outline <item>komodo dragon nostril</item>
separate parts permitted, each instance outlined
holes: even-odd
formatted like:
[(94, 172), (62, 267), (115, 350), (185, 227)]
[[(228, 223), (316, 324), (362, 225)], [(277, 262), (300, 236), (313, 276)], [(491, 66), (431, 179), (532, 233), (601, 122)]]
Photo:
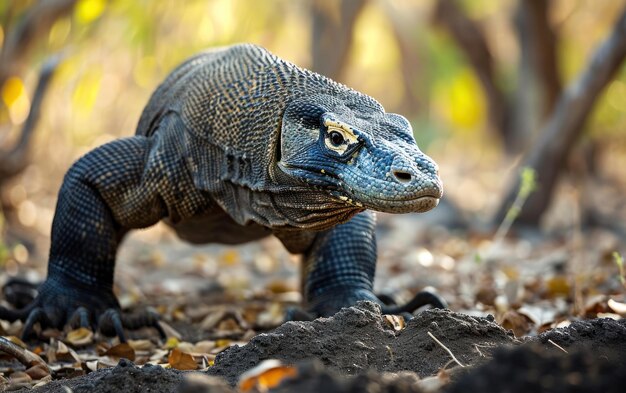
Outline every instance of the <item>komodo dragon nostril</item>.
[(405, 171), (395, 170), (392, 172), (396, 180), (401, 183), (407, 183), (411, 181), (412, 177), (411, 173)]

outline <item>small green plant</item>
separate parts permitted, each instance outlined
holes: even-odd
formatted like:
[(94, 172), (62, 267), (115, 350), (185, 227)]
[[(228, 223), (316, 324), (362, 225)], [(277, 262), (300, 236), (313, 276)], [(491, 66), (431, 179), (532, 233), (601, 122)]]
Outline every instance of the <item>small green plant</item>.
[[(515, 220), (519, 215), (523, 206), (530, 195), (537, 188), (536, 176), (536, 172), (533, 168), (527, 167), (523, 167), (520, 176), (520, 184), (518, 192), (515, 199), (506, 214), (495, 235), (490, 247), (485, 254), (485, 258), (489, 258), (492, 253), (503, 241)], [(478, 264), (482, 259), (478, 254), (474, 259)]]
[(626, 273), (624, 269), (624, 259), (620, 253), (616, 251), (612, 253), (612, 255), (619, 270), (619, 274), (618, 278), (623, 286), (626, 288)]
[(524, 167), (521, 172), (520, 177), (520, 187), (515, 200), (507, 212), (505, 218), (499, 228), (506, 227), (507, 229), (504, 234), (506, 233), (514, 221), (519, 215), (524, 204), (529, 196), (536, 188), (536, 171), (529, 167)]

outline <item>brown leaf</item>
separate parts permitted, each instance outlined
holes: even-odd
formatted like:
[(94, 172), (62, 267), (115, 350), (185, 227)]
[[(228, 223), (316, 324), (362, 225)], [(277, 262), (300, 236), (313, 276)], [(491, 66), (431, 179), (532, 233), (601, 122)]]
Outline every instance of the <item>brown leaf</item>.
[(39, 382), (34, 385), (33, 384), (33, 388), (37, 388), (43, 386), (52, 381), (52, 377), (51, 375), (47, 375), (40, 379)]
[(85, 364), (86, 367), (91, 371), (97, 371), (98, 369), (98, 360), (95, 360), (91, 361), (87, 361)]
[(204, 341), (200, 341), (196, 343), (193, 347), (193, 352), (198, 353), (202, 353), (206, 354), (210, 353), (210, 351), (216, 347), (216, 345), (215, 341), (205, 340)]
[(228, 318), (221, 321), (220, 321), (218, 325), (216, 330), (230, 332), (241, 332), (242, 330), (239, 323), (234, 319), (232, 318)]
[(566, 276), (554, 276), (546, 281), (546, 286), (548, 291), (548, 295), (551, 297), (564, 296), (568, 296), (571, 291), (571, 286)]
[(227, 313), (226, 310), (220, 310), (211, 313), (205, 317), (203, 321), (201, 322), (200, 327), (203, 330), (210, 330), (216, 327), (219, 322), (223, 320)]
[(177, 347), (170, 352), (170, 354), (168, 358), (168, 362), (172, 368), (179, 370), (196, 370), (198, 367), (196, 362), (190, 354), (180, 351)]
[(131, 361), (135, 361), (135, 352), (133, 348), (129, 344), (125, 343), (121, 343), (112, 347), (106, 351), (104, 355), (109, 356), (116, 359), (125, 358)]
[(149, 361), (155, 362), (159, 362), (163, 359), (168, 356), (169, 352), (168, 350), (160, 349), (156, 349), (151, 356), (150, 355)]
[(96, 345), (96, 353), (100, 356), (104, 356), (105, 353), (110, 349), (111, 345), (105, 342), (101, 342)]
[(141, 340), (128, 340), (128, 344), (136, 351), (151, 351), (156, 346), (149, 340), (143, 339)]
[(167, 338), (172, 338), (172, 337), (180, 340), (182, 337), (181, 333), (176, 330), (171, 326), (165, 322), (163, 321), (158, 321), (159, 324), (166, 334)]
[(41, 364), (39, 364), (29, 368), (24, 372), (27, 374), (34, 380), (39, 380), (49, 375), (50, 375), (50, 373), (46, 366)]
[(286, 366), (276, 359), (270, 359), (260, 363), (255, 367), (243, 373), (240, 377), (238, 387), (243, 392), (248, 392), (255, 388), (259, 391), (266, 391), (271, 388), (278, 386), (284, 379), (296, 376), (298, 372), (296, 368), (292, 366)]
[(6, 339), (15, 344), (25, 349), (27, 349), (27, 346), (22, 340), (15, 336), (7, 336)]
[(608, 306), (616, 313), (622, 316), (622, 317), (626, 316), (626, 303), (619, 302), (609, 298), (608, 302)]
[(396, 331), (398, 331), (402, 330), (405, 326), (405, 322), (403, 317), (402, 316), (394, 315), (384, 315), (387, 324)]
[(505, 311), (500, 323), (502, 327), (508, 330), (512, 330), (516, 337), (520, 337), (530, 332), (532, 326), (530, 321), (528, 317), (513, 310)]
[(57, 348), (55, 356), (58, 360), (74, 362), (80, 362), (80, 359), (75, 351), (67, 346), (66, 344), (60, 341), (57, 341)]
[(18, 372), (14, 372), (9, 376), (11, 384), (15, 384), (25, 382), (29, 382), (33, 379), (27, 373), (20, 371), (16, 371)]
[(91, 330), (83, 327), (71, 331), (67, 334), (66, 339), (72, 346), (78, 347), (88, 345), (92, 343), (94, 335)]

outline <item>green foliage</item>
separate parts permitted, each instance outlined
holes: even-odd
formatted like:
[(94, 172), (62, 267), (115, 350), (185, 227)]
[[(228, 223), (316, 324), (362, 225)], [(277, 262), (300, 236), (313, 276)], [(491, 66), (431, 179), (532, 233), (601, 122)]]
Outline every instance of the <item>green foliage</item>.
[(518, 216), (525, 202), (531, 193), (535, 190), (537, 185), (536, 180), (536, 172), (533, 168), (527, 167), (523, 167), (520, 176), (520, 186), (515, 200), (507, 212), (504, 221), (512, 224)]

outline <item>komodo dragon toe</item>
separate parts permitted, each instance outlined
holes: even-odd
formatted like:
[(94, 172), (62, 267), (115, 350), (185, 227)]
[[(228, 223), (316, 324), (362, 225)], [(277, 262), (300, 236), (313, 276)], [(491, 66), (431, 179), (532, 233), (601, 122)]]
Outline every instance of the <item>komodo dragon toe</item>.
[(165, 338), (165, 334), (158, 322), (158, 316), (151, 312), (144, 312), (132, 315), (123, 314), (120, 310), (119, 302), (111, 290), (99, 288), (83, 288), (79, 285), (52, 278), (48, 278), (39, 288), (37, 296), (29, 305), (19, 310), (11, 310), (4, 308), (0, 308), (0, 318), (11, 321), (20, 320), (24, 322), (22, 334), (22, 339), (28, 340), (36, 336), (35, 326), (39, 325), (40, 329), (53, 328), (61, 329), (65, 326), (76, 328), (82, 327), (101, 332), (104, 336), (117, 336), (121, 342), (126, 342), (126, 337), (124, 329), (134, 330), (145, 327), (151, 327), (157, 330), (161, 338)]

